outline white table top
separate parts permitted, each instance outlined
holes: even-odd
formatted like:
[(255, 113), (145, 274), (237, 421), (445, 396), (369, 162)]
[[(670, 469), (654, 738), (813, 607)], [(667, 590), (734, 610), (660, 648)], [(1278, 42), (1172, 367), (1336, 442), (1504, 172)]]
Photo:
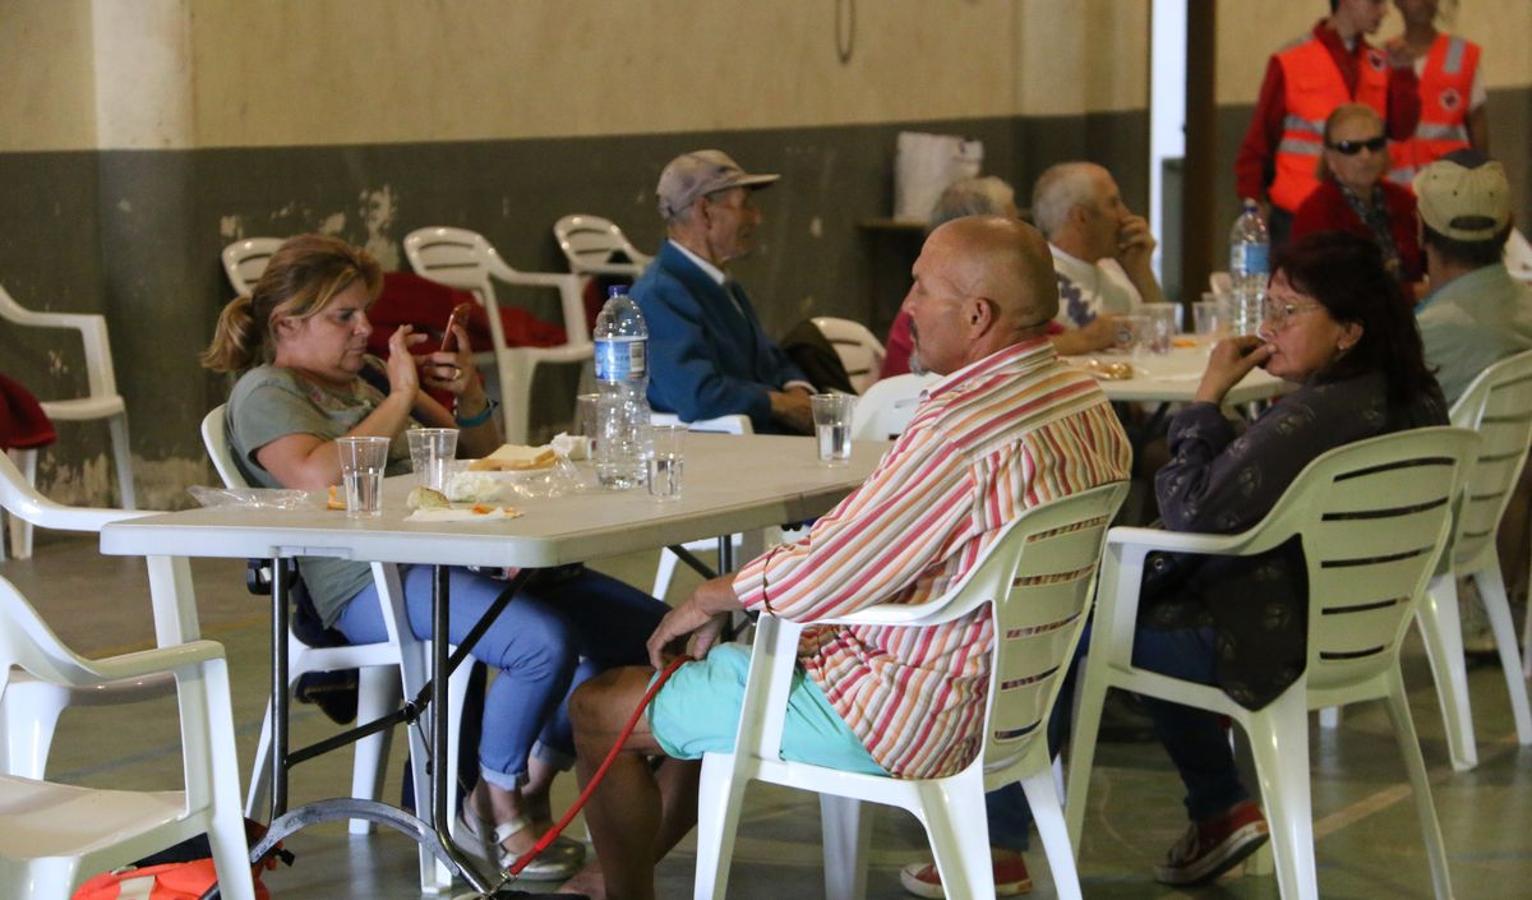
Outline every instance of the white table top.
[(671, 502), (654, 501), (643, 488), (620, 492), (596, 490), (555, 498), (522, 499), (513, 503), (525, 513), (521, 518), (461, 523), (406, 522), (405, 495), (414, 483), (412, 475), (386, 480), (383, 515), (359, 520), (315, 506), (291, 511), (226, 508), (193, 509), (110, 524), (102, 530), (101, 547), (105, 554), (267, 558), (303, 555), (397, 563), (545, 567), (805, 520), (824, 513), (865, 479), (889, 445), (881, 441), (855, 442), (849, 466), (833, 468), (818, 464), (814, 439), (803, 437), (696, 434), (688, 435), (682, 499)]
[[(1170, 353), (1164, 355), (1103, 353), (1080, 357), (1060, 357), (1067, 363), (1079, 365), (1092, 358), (1103, 364), (1121, 362), (1131, 363), (1135, 371), (1134, 378), (1123, 380), (1100, 380), (1100, 385), (1111, 401), (1164, 402), (1191, 402), (1205, 370), (1211, 344), (1200, 344), (1193, 347), (1173, 347)], [(1224, 401), (1226, 405), (1239, 405), (1253, 401), (1267, 399), (1292, 389), (1289, 384), (1257, 367), (1229, 392)]]

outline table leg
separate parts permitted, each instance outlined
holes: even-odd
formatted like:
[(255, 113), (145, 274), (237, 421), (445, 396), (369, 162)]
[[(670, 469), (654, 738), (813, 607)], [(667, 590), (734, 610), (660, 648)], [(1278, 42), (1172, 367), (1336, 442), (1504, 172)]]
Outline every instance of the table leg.
[(718, 558), (719, 562), (718, 569), (720, 574), (732, 572), (735, 568), (733, 535), (723, 535), (718, 537)]
[(269, 762), (271, 777), (270, 816), (268, 821), (274, 823), (286, 812), (288, 791), (287, 760), (289, 745), (288, 723), (289, 707), (288, 670), (288, 639), (289, 621), (287, 560), (279, 557), (272, 560), (272, 672), (271, 693), (272, 715), (272, 737)]

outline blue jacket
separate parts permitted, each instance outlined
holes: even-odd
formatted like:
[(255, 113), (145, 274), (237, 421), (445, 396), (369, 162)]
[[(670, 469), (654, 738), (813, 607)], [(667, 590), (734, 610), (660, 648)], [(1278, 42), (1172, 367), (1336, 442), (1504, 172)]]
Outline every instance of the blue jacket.
[(789, 381), (808, 379), (764, 332), (754, 310), (741, 289), (737, 295), (744, 314), (740, 313), (729, 293), (668, 240), (630, 292), (644, 314), (649, 332), (649, 401), (654, 410), (675, 413), (685, 422), (738, 413), (748, 415), (756, 432), (781, 432), (770, 416), (769, 390), (780, 390)]

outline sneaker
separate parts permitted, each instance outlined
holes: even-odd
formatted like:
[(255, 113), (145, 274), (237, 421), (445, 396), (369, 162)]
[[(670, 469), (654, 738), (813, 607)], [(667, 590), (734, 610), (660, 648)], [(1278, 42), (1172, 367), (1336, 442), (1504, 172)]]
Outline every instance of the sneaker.
[[(1017, 896), (1031, 892), (1032, 883), (1022, 856), (1018, 854), (1007, 854), (1003, 856), (994, 856), (992, 865), (996, 896)], [(900, 872), (901, 882), (906, 891), (918, 897), (939, 899), (946, 897), (937, 868), (933, 862), (907, 864)]]
[(1162, 884), (1188, 886), (1211, 882), (1260, 848), (1268, 839), (1268, 826), (1258, 807), (1252, 801), (1243, 801), (1217, 817), (1190, 824), (1185, 834), (1169, 851), (1165, 864), (1156, 868), (1156, 880)]

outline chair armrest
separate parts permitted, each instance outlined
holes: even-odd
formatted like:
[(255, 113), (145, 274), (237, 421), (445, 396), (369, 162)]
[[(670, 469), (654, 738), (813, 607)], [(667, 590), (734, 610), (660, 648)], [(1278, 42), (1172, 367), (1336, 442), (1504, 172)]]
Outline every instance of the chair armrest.
[(33, 327), (71, 329), (80, 332), (84, 350), (90, 396), (108, 396), (117, 394), (111, 360), (107, 327), (104, 316), (98, 314), (41, 312), (30, 311), (13, 303), (0, 303), (0, 316), (22, 326)]
[(634, 263), (603, 262), (605, 263), (585, 263), (580, 265), (580, 271), (574, 274), (583, 276), (594, 275), (623, 276), (630, 276), (635, 277), (641, 274), (644, 266)]
[(99, 532), (103, 526), (110, 523), (154, 514), (154, 511), (135, 511), (106, 508), (84, 508), (64, 506), (43, 496), (28, 484), (7, 457), (0, 453), (0, 508), (36, 526), (50, 529), (83, 532)]
[(96, 660), (74, 656), (74, 666), (60, 667), (55, 673), (58, 682), (76, 688), (89, 688), (100, 687), (116, 682), (164, 673), (178, 673), (210, 661), (224, 659), (224, 647), (215, 641), (199, 640), (186, 643), (134, 652)]

